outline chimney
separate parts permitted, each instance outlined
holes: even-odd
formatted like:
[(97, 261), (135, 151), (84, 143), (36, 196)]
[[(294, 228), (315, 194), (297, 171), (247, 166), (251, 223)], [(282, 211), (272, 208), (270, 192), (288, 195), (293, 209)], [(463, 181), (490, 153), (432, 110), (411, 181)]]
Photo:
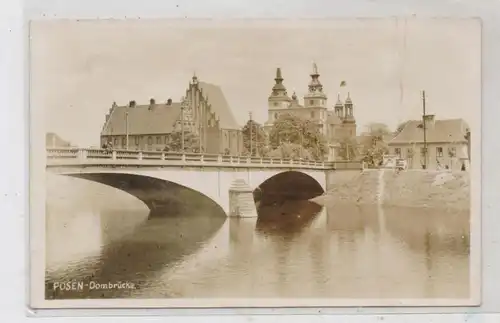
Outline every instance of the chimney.
[(167, 101), (167, 105), (169, 106), (172, 105), (172, 100), (170, 97)]
[(155, 104), (155, 100), (156, 99), (152, 98), (150, 100), (149, 110), (152, 110), (154, 108)]
[(426, 128), (430, 128), (430, 127), (434, 126), (435, 119), (435, 115), (426, 115), (423, 117), (425, 124)]
[(136, 101), (133, 100), (129, 102), (129, 107), (133, 108), (136, 107)]

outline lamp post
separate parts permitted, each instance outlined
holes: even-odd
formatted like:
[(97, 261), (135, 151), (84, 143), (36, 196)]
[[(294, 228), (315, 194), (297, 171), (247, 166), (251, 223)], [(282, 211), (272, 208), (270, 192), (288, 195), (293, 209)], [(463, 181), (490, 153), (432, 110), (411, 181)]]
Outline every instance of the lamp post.
[(185, 149), (184, 144), (185, 140), (184, 139), (184, 117), (185, 101), (184, 101), (181, 106), (181, 152), (184, 153)]
[(424, 163), (423, 168), (426, 169), (427, 169), (427, 141), (426, 112), (426, 98), (425, 91), (422, 91), (422, 101), (423, 115), (422, 120), (423, 118), (423, 138), (424, 144), (423, 142), (424, 156)]
[(127, 107), (126, 110), (126, 115), (125, 113), (126, 121), (126, 150), (129, 150), (129, 107)]
[(250, 137), (250, 156), (253, 156), (253, 141), (252, 136), (253, 138), (253, 129), (252, 112), (249, 112), (249, 119)]

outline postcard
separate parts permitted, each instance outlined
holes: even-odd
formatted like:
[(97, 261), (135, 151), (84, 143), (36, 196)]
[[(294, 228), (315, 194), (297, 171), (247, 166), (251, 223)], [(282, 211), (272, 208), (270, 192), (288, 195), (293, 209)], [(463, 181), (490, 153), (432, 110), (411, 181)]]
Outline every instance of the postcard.
[(47, 20), (30, 22), (29, 70), (30, 126), (30, 306), (34, 308), (119, 308), (383, 306), (451, 306), (480, 304), (481, 88), (481, 22), (477, 19), (430, 19), (401, 17), (372, 19), (244, 20), (147, 19), (101, 20)]

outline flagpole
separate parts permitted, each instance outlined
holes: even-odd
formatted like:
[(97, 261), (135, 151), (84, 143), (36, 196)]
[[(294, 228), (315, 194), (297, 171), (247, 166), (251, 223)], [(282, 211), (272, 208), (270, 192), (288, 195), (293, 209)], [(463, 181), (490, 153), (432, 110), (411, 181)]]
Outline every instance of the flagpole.
[(423, 137), (424, 143), (424, 169), (428, 168), (427, 167), (427, 149), (426, 124), (426, 98), (425, 91), (422, 91), (422, 96), (423, 114), (423, 118), (422, 116), (423, 122), (423, 131), (424, 139)]

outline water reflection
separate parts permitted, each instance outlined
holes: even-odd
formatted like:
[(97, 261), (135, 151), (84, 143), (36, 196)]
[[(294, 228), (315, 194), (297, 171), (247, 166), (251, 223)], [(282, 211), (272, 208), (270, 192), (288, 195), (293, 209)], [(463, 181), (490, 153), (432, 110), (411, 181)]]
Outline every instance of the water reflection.
[[(173, 266), (185, 256), (194, 253), (204, 245), (222, 226), (226, 218), (219, 215), (201, 213), (189, 215), (174, 215), (167, 217), (147, 217), (129, 233), (124, 234), (119, 240), (107, 232), (122, 231), (124, 222), (119, 211), (109, 211), (100, 214), (101, 224), (101, 237), (91, 235), (87, 235), (88, 239), (98, 238), (103, 244), (99, 254), (87, 258), (85, 263), (72, 269), (67, 269), (63, 272), (57, 270), (48, 274), (46, 279), (50, 283), (64, 278), (88, 282), (90, 281), (101, 283), (124, 281), (134, 282), (137, 288), (147, 288), (166, 267)], [(125, 297), (138, 290), (89, 290), (63, 291), (59, 289), (54, 290), (49, 283), (46, 294), (46, 298), (75, 298), (88, 297), (92, 298)], [(121, 219), (120, 223), (113, 219)]]
[(286, 201), (282, 203), (269, 206), (261, 206), (258, 210), (257, 232), (268, 235), (291, 238), (295, 235), (300, 234), (304, 229), (308, 227), (323, 208), (323, 207), (315, 203), (307, 201)]
[(300, 201), (259, 208), (259, 219), (233, 218), (227, 219), (216, 212), (202, 209), (161, 217), (150, 218), (146, 210), (116, 210), (78, 208), (79, 212), (52, 208), (48, 220), (48, 247), (47, 282), (84, 279), (102, 282), (131, 280), (139, 283), (140, 289), (132, 291), (122, 290), (83, 292), (55, 292), (48, 287), (47, 298), (148, 297), (288, 297), (377, 298), (463, 298), (469, 296), (469, 214), (447, 213), (425, 209), (416, 209), (339, 206), (324, 208), (312, 202)]

